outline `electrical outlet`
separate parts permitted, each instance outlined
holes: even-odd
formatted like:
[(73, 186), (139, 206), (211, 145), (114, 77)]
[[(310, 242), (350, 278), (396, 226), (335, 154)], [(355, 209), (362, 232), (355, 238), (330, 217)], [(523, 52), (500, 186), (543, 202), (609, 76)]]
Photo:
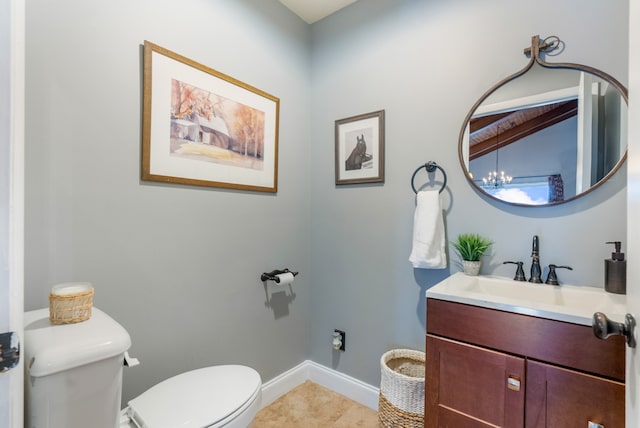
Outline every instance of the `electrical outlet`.
[(339, 350), (344, 352), (346, 349), (346, 334), (343, 330), (334, 329), (333, 338), (333, 345), (334, 349)]

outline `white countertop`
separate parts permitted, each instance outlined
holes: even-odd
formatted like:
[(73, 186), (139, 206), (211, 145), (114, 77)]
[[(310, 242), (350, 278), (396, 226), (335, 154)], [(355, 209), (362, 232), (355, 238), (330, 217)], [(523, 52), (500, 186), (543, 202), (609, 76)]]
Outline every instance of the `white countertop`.
[(495, 276), (469, 276), (459, 271), (427, 290), (426, 297), (528, 315), (590, 326), (594, 312), (602, 312), (609, 318), (617, 322), (624, 322), (626, 311), (626, 295), (621, 295), (609, 293), (600, 288), (586, 286), (533, 284)]

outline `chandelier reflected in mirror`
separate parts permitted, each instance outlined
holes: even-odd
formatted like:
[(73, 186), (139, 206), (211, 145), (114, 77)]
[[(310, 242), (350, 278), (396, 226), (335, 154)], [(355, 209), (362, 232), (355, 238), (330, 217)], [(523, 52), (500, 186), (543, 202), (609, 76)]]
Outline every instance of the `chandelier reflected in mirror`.
[(498, 172), (499, 170), (499, 141), (500, 125), (497, 125), (496, 130), (496, 149), (495, 147), (496, 158), (495, 169), (489, 172), (488, 176), (482, 178), (482, 187), (486, 189), (498, 189), (502, 188), (507, 184), (511, 183), (512, 177), (508, 175), (503, 171)]
[(499, 175), (497, 171), (492, 171), (488, 173), (488, 177), (484, 177), (482, 186), (486, 189), (498, 189), (504, 187), (505, 184), (509, 184), (512, 180), (511, 176), (506, 175), (504, 171), (500, 171)]

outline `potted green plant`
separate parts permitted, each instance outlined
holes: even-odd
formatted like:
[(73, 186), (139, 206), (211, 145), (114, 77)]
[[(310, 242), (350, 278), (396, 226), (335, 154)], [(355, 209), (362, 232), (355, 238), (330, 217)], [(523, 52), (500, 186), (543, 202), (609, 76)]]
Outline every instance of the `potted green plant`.
[(459, 234), (456, 240), (452, 244), (462, 260), (463, 268), (464, 272), (469, 275), (478, 275), (481, 265), (481, 258), (493, 242), (489, 239), (478, 234), (470, 233)]

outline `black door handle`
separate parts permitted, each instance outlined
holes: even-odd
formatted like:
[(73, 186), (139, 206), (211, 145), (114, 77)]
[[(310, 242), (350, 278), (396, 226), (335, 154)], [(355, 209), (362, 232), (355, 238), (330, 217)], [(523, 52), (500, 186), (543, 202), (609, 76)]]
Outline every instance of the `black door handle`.
[(608, 319), (606, 315), (600, 312), (596, 312), (593, 316), (592, 325), (593, 331), (596, 337), (604, 340), (613, 335), (620, 335), (625, 336), (628, 346), (634, 348), (636, 344), (634, 336), (634, 331), (636, 323), (635, 318), (630, 314), (626, 314), (624, 323), (619, 323)]
[(20, 354), (20, 347), (16, 332), (8, 332), (6, 333), (0, 333), (0, 374), (1, 374), (17, 366), (19, 362)]

